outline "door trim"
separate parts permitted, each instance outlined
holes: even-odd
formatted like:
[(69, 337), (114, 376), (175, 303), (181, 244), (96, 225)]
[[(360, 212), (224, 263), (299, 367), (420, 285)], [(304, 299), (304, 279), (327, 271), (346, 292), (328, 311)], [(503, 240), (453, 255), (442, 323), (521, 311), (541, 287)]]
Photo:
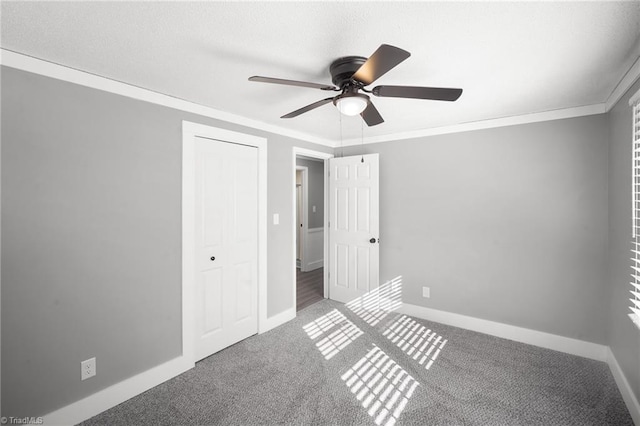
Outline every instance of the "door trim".
[(325, 230), (324, 235), (324, 246), (323, 250), (324, 264), (323, 266), (324, 294), (325, 299), (329, 297), (328, 274), (329, 259), (328, 248), (329, 250), (328, 229), (329, 199), (328, 185), (329, 183), (329, 173), (328, 160), (335, 156), (332, 154), (293, 146), (292, 150), (291, 181), (292, 195), (292, 254), (292, 279), (291, 286), (293, 298), (293, 311), (297, 311), (296, 271), (296, 229), (297, 225), (295, 220), (296, 214), (296, 160), (297, 156), (302, 156), (324, 160), (324, 221), (323, 225)]
[[(308, 224), (308, 168), (304, 166), (296, 166), (296, 172), (300, 171), (302, 176), (301, 193), (301, 198), (302, 210), (301, 215), (302, 227), (300, 230), (299, 238), (300, 250), (301, 271), (305, 271), (307, 249), (306, 244), (307, 240)], [(298, 224), (296, 222), (296, 229), (298, 228)], [(297, 210), (297, 204), (296, 206), (296, 212)]]
[(267, 319), (267, 139), (255, 136), (204, 125), (183, 120), (182, 125), (182, 352), (186, 359), (195, 362), (196, 355), (195, 348), (195, 283), (195, 258), (194, 247), (195, 243), (194, 226), (195, 211), (194, 207), (195, 201), (195, 137), (199, 137), (256, 147), (258, 152), (258, 333), (265, 332), (268, 324)]

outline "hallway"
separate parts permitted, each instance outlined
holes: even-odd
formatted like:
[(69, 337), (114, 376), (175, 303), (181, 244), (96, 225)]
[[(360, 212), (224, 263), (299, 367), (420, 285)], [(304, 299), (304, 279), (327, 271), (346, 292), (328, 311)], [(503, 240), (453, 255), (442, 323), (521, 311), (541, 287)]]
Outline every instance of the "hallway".
[(323, 274), (324, 268), (319, 268), (309, 272), (303, 272), (298, 268), (296, 271), (296, 278), (297, 310), (298, 311), (323, 299)]

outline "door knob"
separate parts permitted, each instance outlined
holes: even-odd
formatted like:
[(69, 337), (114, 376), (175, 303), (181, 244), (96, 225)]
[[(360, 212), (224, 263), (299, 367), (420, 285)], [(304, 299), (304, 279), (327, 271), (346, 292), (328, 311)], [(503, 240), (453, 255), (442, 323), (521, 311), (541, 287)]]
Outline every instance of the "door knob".
[(372, 238), (368, 241), (371, 243), (376, 243), (376, 239), (374, 238)]
[(215, 261), (215, 256), (213, 256), (209, 259), (212, 261)]

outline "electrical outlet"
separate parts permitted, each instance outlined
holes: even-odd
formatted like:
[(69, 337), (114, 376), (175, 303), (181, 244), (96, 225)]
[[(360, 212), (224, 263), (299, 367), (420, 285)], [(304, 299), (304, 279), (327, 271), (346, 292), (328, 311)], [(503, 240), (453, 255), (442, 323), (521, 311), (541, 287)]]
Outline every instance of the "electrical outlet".
[(274, 214), (273, 215), (273, 224), (275, 225), (279, 225), (279, 215), (280, 214), (276, 213)]
[(316, 207), (314, 204), (312, 207), (312, 212), (315, 213), (316, 213)]
[(81, 362), (81, 380), (85, 380), (96, 375), (96, 358), (94, 357), (92, 358)]
[(430, 298), (430, 288), (428, 287), (423, 287), (423, 297), (428, 298)]

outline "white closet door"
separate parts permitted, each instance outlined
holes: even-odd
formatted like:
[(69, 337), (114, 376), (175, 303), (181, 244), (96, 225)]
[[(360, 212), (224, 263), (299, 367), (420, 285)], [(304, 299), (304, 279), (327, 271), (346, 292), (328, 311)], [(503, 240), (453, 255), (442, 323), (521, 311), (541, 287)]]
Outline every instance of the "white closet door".
[(250, 336), (258, 332), (257, 309), (258, 212), (258, 148), (197, 137), (195, 145), (195, 195), (196, 313), (197, 338), (196, 349), (197, 361)]

